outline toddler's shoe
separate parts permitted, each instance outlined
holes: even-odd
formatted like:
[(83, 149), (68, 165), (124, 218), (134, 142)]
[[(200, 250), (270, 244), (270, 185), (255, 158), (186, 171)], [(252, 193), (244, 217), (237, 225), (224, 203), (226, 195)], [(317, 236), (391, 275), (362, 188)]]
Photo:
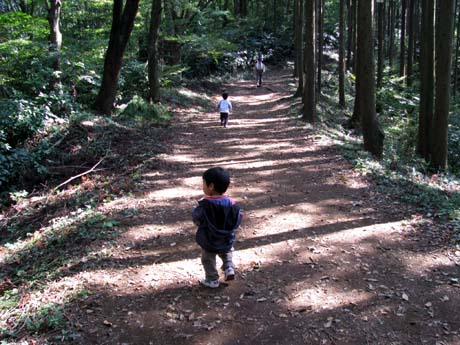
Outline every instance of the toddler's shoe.
[(230, 268), (225, 269), (224, 273), (225, 277), (225, 281), (232, 280), (236, 279), (235, 278), (235, 273), (233, 268), (232, 267), (228, 267)]
[(207, 287), (212, 288), (218, 288), (219, 286), (219, 281), (217, 280), (212, 280), (204, 279), (200, 281), (200, 284)]

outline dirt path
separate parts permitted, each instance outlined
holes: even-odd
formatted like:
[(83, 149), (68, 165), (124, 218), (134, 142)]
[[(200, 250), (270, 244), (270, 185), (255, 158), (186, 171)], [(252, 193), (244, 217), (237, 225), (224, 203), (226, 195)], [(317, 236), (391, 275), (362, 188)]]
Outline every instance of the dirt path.
[[(458, 284), (459, 268), (443, 252), (430, 245), (430, 239), (416, 232), (417, 217), (412, 209), (376, 192), (374, 186), (352, 170), (348, 163), (290, 115), (289, 74), (271, 75), (264, 87), (256, 89), (251, 82), (243, 81), (227, 87), (235, 109), (227, 129), (219, 128), (216, 111), (204, 114), (192, 110), (179, 116), (173, 128), (176, 134), (172, 152), (158, 161), (158, 169), (144, 176), (144, 193), (129, 202), (138, 212), (129, 222), (130, 228), (106, 258), (80, 276), (90, 290), (90, 297), (75, 309), (74, 320), (82, 335), (76, 341), (83, 344), (191, 344), (195, 345), (272, 344), (460, 344), (459, 288)], [(246, 212), (246, 218), (235, 247), (236, 280), (215, 290), (199, 287), (197, 283), (203, 276), (189, 212), (201, 196), (201, 173), (215, 164), (231, 169), (232, 183), (229, 194), (240, 202)], [(118, 207), (127, 208), (121, 201)]]

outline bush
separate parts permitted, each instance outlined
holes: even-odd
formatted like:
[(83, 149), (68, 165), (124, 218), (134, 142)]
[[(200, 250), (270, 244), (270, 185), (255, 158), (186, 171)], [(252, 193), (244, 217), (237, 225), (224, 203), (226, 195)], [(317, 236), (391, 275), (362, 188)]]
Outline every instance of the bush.
[(146, 97), (149, 90), (148, 79), (148, 72), (145, 63), (134, 60), (126, 63), (123, 68), (119, 80), (119, 97), (122, 103), (130, 99), (135, 95), (140, 95)]
[(134, 96), (133, 98), (121, 112), (119, 115), (122, 118), (127, 119), (131, 119), (137, 122), (147, 122), (157, 124), (163, 124), (167, 122), (171, 119), (171, 114), (166, 106), (161, 104), (151, 104), (142, 98), (138, 96)]
[(0, 137), (0, 140), (14, 148), (19, 144), (30, 138), (43, 124), (44, 114), (44, 109), (30, 101), (23, 99), (7, 99), (5, 100), (0, 100), (0, 127), (2, 130), (3, 137)]

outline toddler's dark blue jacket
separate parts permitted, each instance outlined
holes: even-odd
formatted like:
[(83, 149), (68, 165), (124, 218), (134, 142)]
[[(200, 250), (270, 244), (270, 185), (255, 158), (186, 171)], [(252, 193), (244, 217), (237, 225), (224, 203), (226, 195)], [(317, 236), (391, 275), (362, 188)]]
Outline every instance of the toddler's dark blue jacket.
[(193, 221), (198, 227), (196, 235), (196, 242), (206, 251), (214, 253), (226, 253), (230, 251), (235, 240), (236, 235), (236, 231), (240, 225), (242, 220), (242, 211), (238, 205), (230, 198), (225, 195), (220, 197), (207, 197), (199, 201), (199, 205), (193, 210), (192, 215)]

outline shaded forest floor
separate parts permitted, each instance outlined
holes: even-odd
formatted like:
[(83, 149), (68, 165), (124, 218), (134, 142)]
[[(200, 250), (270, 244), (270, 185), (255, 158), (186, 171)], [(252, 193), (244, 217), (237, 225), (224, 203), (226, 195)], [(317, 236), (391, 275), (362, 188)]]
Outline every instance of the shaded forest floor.
[[(79, 211), (87, 232), (100, 232), (101, 236), (86, 238), (69, 231), (66, 245), (38, 256), (25, 244), (13, 261), (2, 259), (1, 268), (26, 275), (43, 261), (50, 265), (57, 260), (56, 254), (71, 255), (71, 259), (58, 264), (52, 274), (33, 278), (42, 281), (34, 291), (33, 283), (19, 301), (25, 304), (34, 299), (60, 297), (68, 333), (42, 332), (42, 336), (23, 336), (37, 343), (49, 341), (82, 344), (193, 344), (198, 345), (273, 344), (460, 344), (460, 253), (451, 242), (448, 225), (423, 216), (411, 205), (400, 202), (392, 196), (380, 193), (373, 182), (354, 170), (344, 158), (331, 148), (330, 143), (294, 117), (290, 71), (269, 74), (263, 87), (256, 88), (253, 81), (239, 81), (226, 86), (234, 107), (227, 129), (221, 128), (214, 106), (206, 112), (191, 108), (178, 109), (171, 127), (148, 137), (122, 142), (123, 152), (144, 150), (143, 168), (137, 170), (127, 161), (123, 163), (131, 193), (111, 199), (101, 194), (97, 217), (84, 218), (84, 203)], [(215, 289), (207, 289), (197, 285), (203, 274), (200, 262), (200, 251), (194, 240), (195, 228), (191, 222), (191, 210), (201, 196), (201, 173), (216, 164), (230, 169), (233, 181), (228, 193), (244, 207), (246, 216), (235, 247), (236, 280)], [(167, 149), (161, 154), (148, 152), (160, 138)], [(113, 191), (124, 187), (122, 180), (104, 187)], [(61, 212), (63, 223), (66, 205), (60, 202), (53, 207)], [(91, 175), (85, 182), (91, 189)], [(2, 283), (14, 285), (14, 278)], [(48, 243), (38, 251), (47, 252)], [(30, 264), (31, 255), (38, 261)]]

